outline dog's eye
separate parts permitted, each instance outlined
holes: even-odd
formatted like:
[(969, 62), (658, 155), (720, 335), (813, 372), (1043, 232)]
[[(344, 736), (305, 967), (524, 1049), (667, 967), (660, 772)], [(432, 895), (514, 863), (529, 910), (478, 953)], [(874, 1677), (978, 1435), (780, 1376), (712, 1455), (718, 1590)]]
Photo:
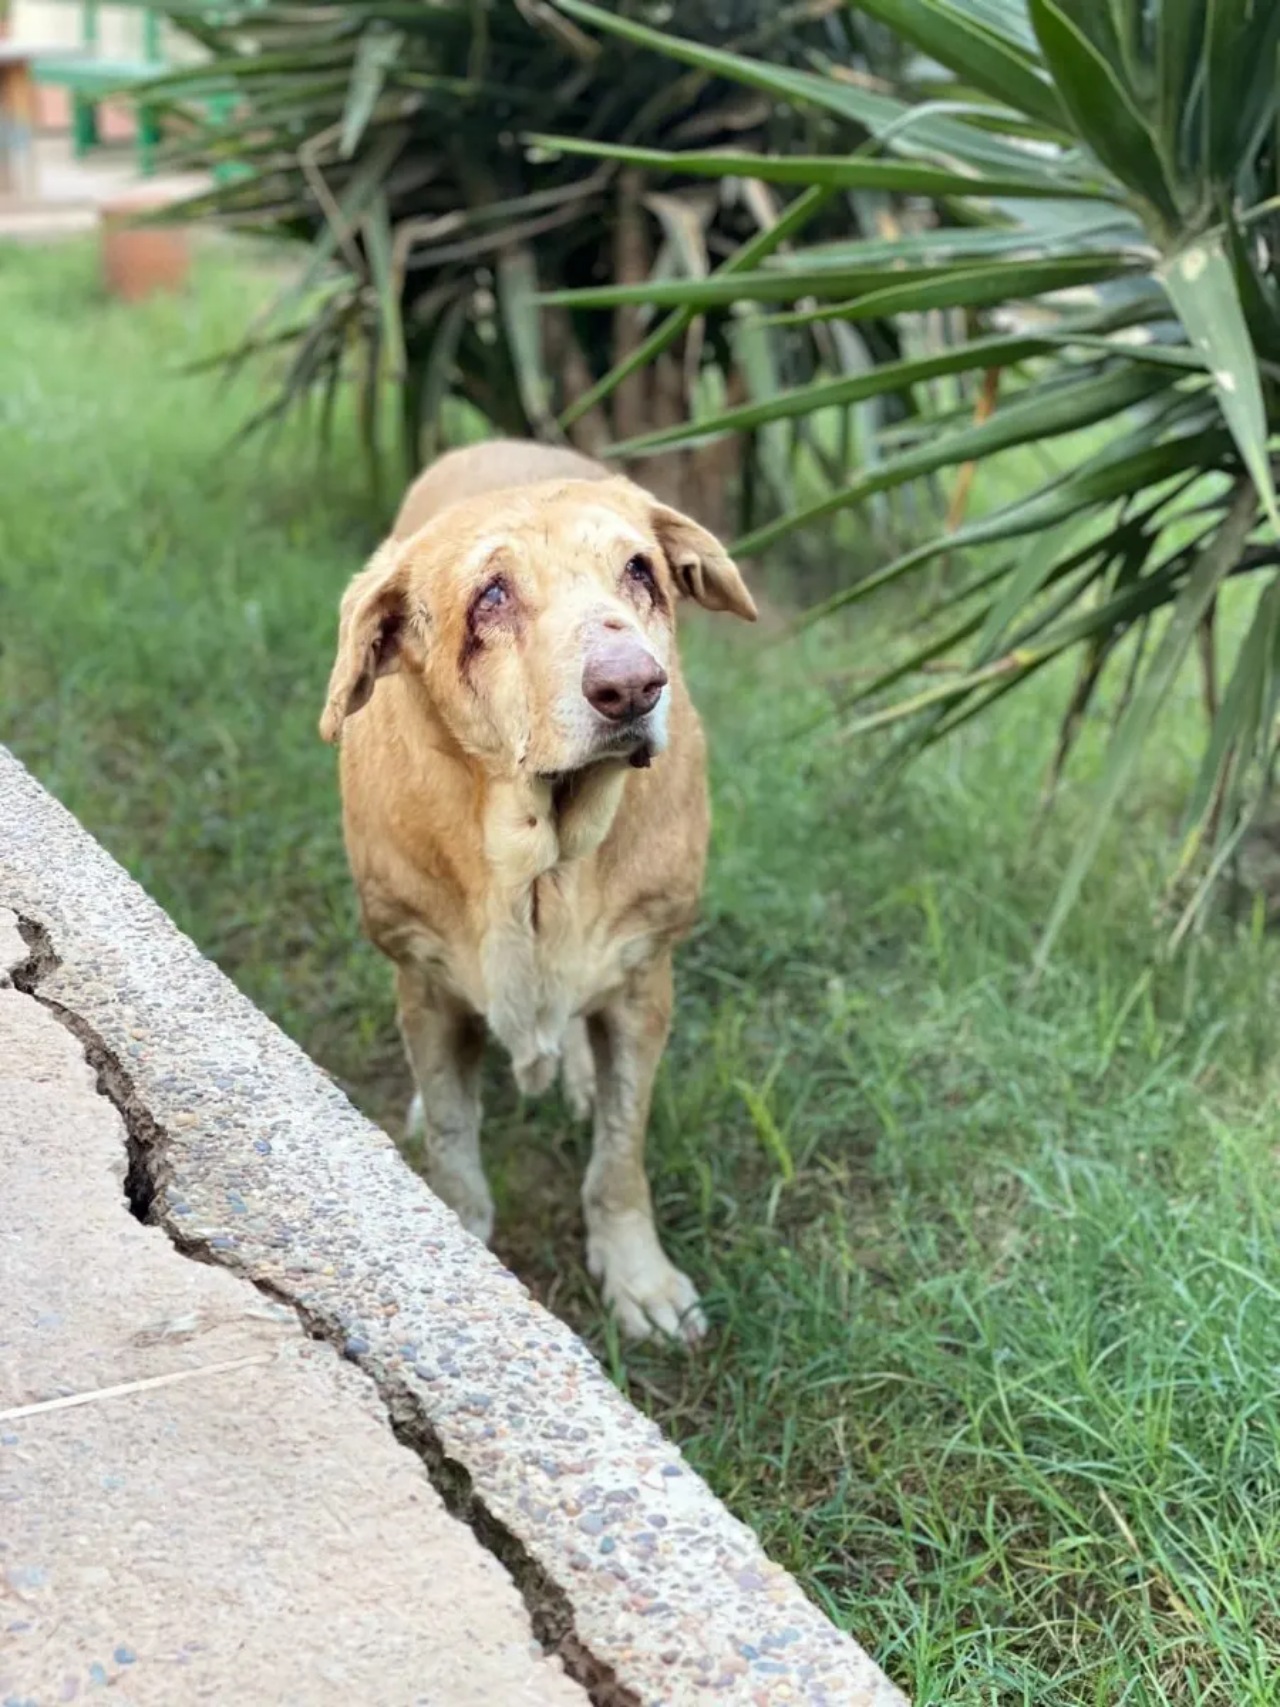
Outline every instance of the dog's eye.
[(636, 582), (650, 591), (655, 590), (656, 585), (653, 566), (649, 559), (642, 555), (636, 555), (629, 559), (625, 567), (625, 573), (628, 579)]
[(500, 577), (495, 579), (482, 589), (476, 598), (474, 608), (479, 612), (491, 612), (502, 608), (507, 602), (510, 595), (505, 581)]

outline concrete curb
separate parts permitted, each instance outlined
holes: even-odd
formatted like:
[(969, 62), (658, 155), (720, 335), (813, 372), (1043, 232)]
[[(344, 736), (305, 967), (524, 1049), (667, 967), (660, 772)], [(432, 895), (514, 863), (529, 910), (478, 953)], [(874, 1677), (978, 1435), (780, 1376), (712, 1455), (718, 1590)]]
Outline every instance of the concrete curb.
[(24, 981), (80, 1035), (130, 1134), (130, 1196), (137, 1212), (162, 1226), (181, 1251), (225, 1265), (298, 1310), (311, 1333), (334, 1342), (375, 1381), (399, 1437), (420, 1452), (441, 1492), (513, 1574), (533, 1614), (535, 1631), (597, 1703), (786, 1702), (822, 1707), (903, 1707), (904, 1698), (853, 1640), (834, 1629), (684, 1463), (678, 1451), (614, 1389), (583, 1342), (543, 1309), (423, 1186), (383, 1132), (364, 1119), (318, 1068), (220, 974), (80, 826), (0, 746), (0, 902), (24, 919), (31, 949)]
[(589, 1707), (587, 1694), (534, 1638), (528, 1609), (501, 1563), (445, 1505), (419, 1460), (394, 1437), (375, 1386), (328, 1343), (309, 1338), (291, 1307), (268, 1299), (228, 1268), (186, 1259), (159, 1228), (131, 1217), (125, 1191), (127, 1136), (116, 1106), (100, 1092), (80, 1040), (37, 995), (15, 988), (8, 974), (31, 959), (13, 914), (0, 907), (0, 1196), (15, 1234), (0, 1245), (0, 1602), (0, 1701), (39, 1707), (108, 1692), (115, 1707), (163, 1707), (202, 1702), (348, 1707), (358, 1701), (429, 1707)]

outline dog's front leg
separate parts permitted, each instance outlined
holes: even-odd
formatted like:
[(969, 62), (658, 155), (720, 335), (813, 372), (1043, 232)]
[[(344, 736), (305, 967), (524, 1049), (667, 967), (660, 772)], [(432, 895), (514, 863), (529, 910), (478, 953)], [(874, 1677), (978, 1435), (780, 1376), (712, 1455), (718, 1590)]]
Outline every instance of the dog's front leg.
[(409, 1135), (422, 1134), (426, 1177), (431, 1189), (455, 1212), (468, 1230), (487, 1244), (493, 1230), (493, 1203), (483, 1171), (480, 1148), (480, 1070), (484, 1040), (483, 1023), (455, 1006), (437, 1000), (413, 969), (397, 968), (398, 1021), (417, 1089), (408, 1114)]
[(618, 996), (588, 1021), (596, 1069), (596, 1102), (593, 1150), (583, 1189), (589, 1267), (627, 1335), (645, 1337), (656, 1331), (693, 1342), (703, 1335), (706, 1326), (693, 1285), (666, 1257), (656, 1232), (644, 1159), (645, 1137), (654, 1078), (668, 1034), (672, 1003), (671, 957), (664, 953), (654, 962), (632, 974)]

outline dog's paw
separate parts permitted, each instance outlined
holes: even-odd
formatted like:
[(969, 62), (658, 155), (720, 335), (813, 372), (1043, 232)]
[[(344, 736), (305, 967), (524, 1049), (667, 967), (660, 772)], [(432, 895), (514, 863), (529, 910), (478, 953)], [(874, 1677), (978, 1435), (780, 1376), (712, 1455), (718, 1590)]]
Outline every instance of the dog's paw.
[(600, 1284), (605, 1302), (614, 1312), (624, 1333), (632, 1339), (645, 1339), (657, 1334), (693, 1345), (705, 1335), (708, 1326), (692, 1282), (670, 1262), (662, 1250), (651, 1222), (639, 1216), (618, 1220), (590, 1235), (588, 1242), (588, 1267)]
[(571, 1023), (565, 1037), (562, 1067), (562, 1083), (566, 1102), (574, 1120), (587, 1121), (594, 1110), (596, 1090), (595, 1062), (584, 1021), (578, 1020)]

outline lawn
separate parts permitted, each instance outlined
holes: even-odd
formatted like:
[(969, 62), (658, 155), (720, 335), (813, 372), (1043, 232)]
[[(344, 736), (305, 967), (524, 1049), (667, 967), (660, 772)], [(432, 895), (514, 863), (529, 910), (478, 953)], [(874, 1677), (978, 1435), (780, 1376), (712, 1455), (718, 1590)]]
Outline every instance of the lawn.
[[(616, 1345), (583, 1272), (576, 1194), (587, 1142), (555, 1105), (522, 1109), (495, 1063), (487, 1133), (503, 1257), (594, 1344), (620, 1384), (671, 1433), (730, 1506), (920, 1703), (1273, 1705), (1280, 1697), (1280, 1201), (1275, 1007), (1280, 950), (1260, 929), (1220, 919), (1187, 960), (1150, 970), (1156, 874), (1196, 742), (1194, 682), (1185, 685), (1045, 980), (1029, 991), (1025, 970), (1080, 814), (1098, 742), (1086, 740), (1070, 791), (1028, 852), (1061, 677), (1011, 697), (997, 720), (928, 760), (882, 801), (866, 790), (864, 750), (786, 732), (824, 706), (830, 682), (877, 659), (892, 609), (796, 641), (694, 618), (685, 637), (691, 678), (713, 735), (716, 838), (702, 928), (680, 959), (678, 1018), (656, 1101), (650, 1171), (675, 1257), (705, 1287), (716, 1333), (698, 1357)], [(91, 249), (73, 245), (47, 252), (0, 250), (0, 734), (242, 986), (379, 1118), (394, 1126), (408, 1094), (384, 966), (358, 939), (338, 829), (332, 755), (315, 736), (340, 589), (373, 538), (356, 456), (343, 437), (326, 467), (294, 432), (232, 452), (227, 441), (256, 394), (177, 370), (233, 338), (263, 282), (239, 250), (210, 250), (192, 296), (131, 311), (100, 300)]]

